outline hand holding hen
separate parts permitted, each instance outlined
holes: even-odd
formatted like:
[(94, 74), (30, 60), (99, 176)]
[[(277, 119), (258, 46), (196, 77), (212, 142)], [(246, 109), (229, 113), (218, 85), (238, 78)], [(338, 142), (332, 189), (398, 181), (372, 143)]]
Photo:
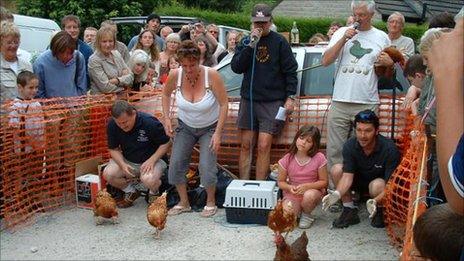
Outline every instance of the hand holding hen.
[[(386, 47), (382, 52), (379, 58), (383, 58), (381, 57), (386, 55), (395, 63), (399, 63), (402, 68), (405, 64), (405, 60), (403, 54), (398, 50), (394, 47)], [(375, 72), (378, 77), (384, 77), (390, 79), (392, 79), (394, 75), (394, 68), (393, 66), (389, 66), (379, 65), (380, 66), (375, 66)]]

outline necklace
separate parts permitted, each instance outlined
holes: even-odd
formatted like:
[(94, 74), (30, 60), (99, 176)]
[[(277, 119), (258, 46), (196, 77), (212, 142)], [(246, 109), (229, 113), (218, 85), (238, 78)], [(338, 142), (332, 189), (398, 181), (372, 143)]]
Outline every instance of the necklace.
[(185, 76), (187, 80), (192, 88), (195, 88), (195, 86), (199, 78), (201, 69), (199, 69), (194, 79), (192, 79), (187, 75), (189, 74), (185, 74)]

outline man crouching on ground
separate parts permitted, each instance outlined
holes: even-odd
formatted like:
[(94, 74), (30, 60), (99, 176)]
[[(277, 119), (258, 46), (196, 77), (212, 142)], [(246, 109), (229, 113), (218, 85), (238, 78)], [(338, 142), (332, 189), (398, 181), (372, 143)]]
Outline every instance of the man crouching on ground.
[(137, 112), (135, 108), (125, 101), (119, 100), (114, 103), (111, 109), (111, 113), (112, 117), (108, 123), (107, 128), (108, 146), (111, 158), (103, 173), (104, 177), (109, 184), (124, 191), (125, 195), (124, 199), (117, 202), (119, 208), (126, 208), (132, 206), (134, 201), (142, 194), (134, 187), (134, 183), (141, 181), (145, 187), (149, 188), (149, 201), (154, 200), (161, 182), (160, 178), (167, 167), (165, 156), (170, 146), (170, 139), (165, 133), (163, 125), (154, 117), (148, 114), (141, 112)]
[(345, 228), (351, 225), (358, 224), (360, 221), (357, 208), (354, 204), (350, 191), (354, 190), (359, 192), (361, 197), (368, 193), (370, 198), (366, 201), (366, 206), (371, 218), (371, 226), (380, 228), (384, 226), (382, 201), (386, 184), (391, 175), (396, 168), (400, 161), (400, 155), (393, 141), (379, 134), (379, 119), (373, 111), (369, 110), (364, 110), (357, 114), (354, 121), (356, 137), (353, 137), (346, 141), (343, 147), (343, 165), (336, 168), (338, 170), (331, 173), (336, 186), (336, 191), (330, 191), (322, 200), (323, 206), (323, 210), (326, 210), (341, 198), (343, 203), (343, 211), (340, 217), (333, 222), (334, 228)]

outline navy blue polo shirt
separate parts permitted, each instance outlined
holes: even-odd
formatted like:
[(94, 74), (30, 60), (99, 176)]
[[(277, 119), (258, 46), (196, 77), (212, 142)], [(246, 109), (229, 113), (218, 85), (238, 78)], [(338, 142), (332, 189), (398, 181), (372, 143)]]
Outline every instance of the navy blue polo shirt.
[(400, 162), (400, 154), (396, 146), (393, 141), (379, 134), (377, 136), (374, 150), (370, 155), (366, 155), (355, 137), (353, 137), (346, 141), (343, 147), (343, 173), (352, 173), (364, 184), (369, 182), (377, 178), (381, 178), (387, 181)]
[(164, 127), (155, 117), (143, 112), (137, 112), (135, 125), (131, 131), (127, 132), (118, 127), (113, 118), (110, 119), (107, 126), (108, 148), (111, 149), (116, 149), (120, 148), (125, 159), (131, 162), (140, 164), (144, 162), (153, 155), (160, 146), (169, 142), (169, 138), (165, 133)]

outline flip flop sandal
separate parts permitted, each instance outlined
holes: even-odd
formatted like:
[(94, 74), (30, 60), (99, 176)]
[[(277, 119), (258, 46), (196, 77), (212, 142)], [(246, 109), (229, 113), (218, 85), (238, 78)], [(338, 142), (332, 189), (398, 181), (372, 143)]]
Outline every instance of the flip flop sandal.
[(168, 215), (178, 215), (185, 212), (191, 212), (192, 210), (190, 206), (186, 207), (178, 205), (173, 206), (168, 212)]
[(211, 207), (205, 206), (201, 213), (200, 214), (201, 216), (206, 218), (209, 217), (214, 216), (216, 214), (217, 210), (217, 206)]

